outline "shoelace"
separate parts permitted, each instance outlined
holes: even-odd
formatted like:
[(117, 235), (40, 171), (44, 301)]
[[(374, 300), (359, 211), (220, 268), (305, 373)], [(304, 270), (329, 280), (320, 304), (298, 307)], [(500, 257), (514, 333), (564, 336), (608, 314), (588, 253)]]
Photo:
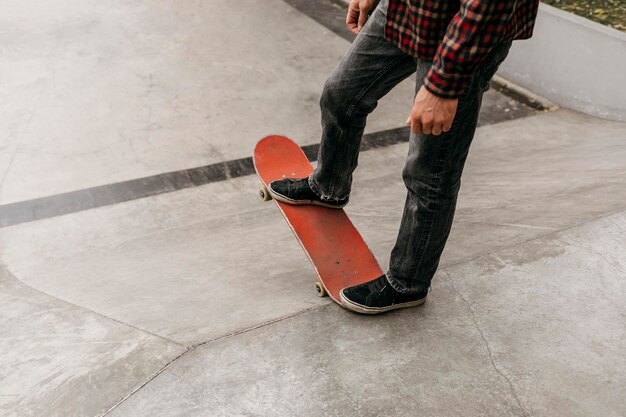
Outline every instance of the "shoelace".
[(388, 287), (389, 286), (388, 283), (386, 283), (384, 279), (379, 279), (372, 284), (374, 284), (372, 289), (375, 290), (372, 292), (378, 292), (378, 294), (382, 294)]

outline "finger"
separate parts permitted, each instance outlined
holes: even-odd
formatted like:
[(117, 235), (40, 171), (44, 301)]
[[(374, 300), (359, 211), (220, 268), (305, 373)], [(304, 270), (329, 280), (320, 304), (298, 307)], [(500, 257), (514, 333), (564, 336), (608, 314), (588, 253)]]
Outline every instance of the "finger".
[(422, 125), (421, 121), (419, 117), (413, 117), (411, 120), (411, 131), (416, 135), (421, 133), (422, 131)]
[(452, 126), (452, 122), (447, 122), (443, 124), (442, 131), (444, 132), (449, 132)]
[(411, 125), (411, 118), (410, 116), (406, 119), (405, 124), (407, 125)]
[(437, 136), (441, 134), (443, 132), (443, 128), (445, 123), (445, 118), (440, 116), (439, 117), (435, 117), (432, 124), (432, 134)]
[(363, 27), (365, 24), (368, 18), (368, 14), (367, 14), (366, 10), (360, 7), (360, 12), (358, 20), (358, 25), (359, 29)]
[(414, 125), (413, 132), (417, 135), (423, 133), (423, 128), (421, 123), (422, 122), (416, 121)]
[(421, 119), (422, 131), (425, 134), (431, 134), (432, 130), (433, 122), (433, 118), (431, 113), (427, 113), (423, 115)]
[(359, 30), (356, 22), (353, 23), (351, 23), (347, 24), (348, 29), (353, 33), (357, 35)]
[(432, 125), (432, 129), (431, 133), (436, 136), (440, 135), (442, 132), (442, 124), (440, 124), (436, 123)]
[(358, 33), (358, 25), (359, 13), (358, 4), (351, 2), (349, 6), (347, 15), (346, 20), (346, 24), (349, 30), (354, 33)]

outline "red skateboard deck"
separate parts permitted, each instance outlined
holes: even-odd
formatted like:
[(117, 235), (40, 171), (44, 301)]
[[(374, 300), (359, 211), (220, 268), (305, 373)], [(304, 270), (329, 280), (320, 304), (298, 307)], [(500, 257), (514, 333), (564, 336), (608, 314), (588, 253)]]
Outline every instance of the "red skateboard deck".
[[(365, 242), (348, 217), (343, 209), (334, 209), (311, 205), (294, 206), (275, 201), (314, 267), (323, 285), (316, 283), (315, 288), (320, 296), (328, 295), (336, 302), (341, 304), (339, 294), (343, 288), (372, 280), (384, 274)], [(271, 199), (266, 188), (272, 181), (284, 178), (301, 178), (308, 177), (313, 169), (302, 149), (294, 142), (286, 137), (273, 135), (266, 137), (259, 141), (255, 148), (253, 158), (255, 169), (264, 186), (260, 196), (266, 200)]]

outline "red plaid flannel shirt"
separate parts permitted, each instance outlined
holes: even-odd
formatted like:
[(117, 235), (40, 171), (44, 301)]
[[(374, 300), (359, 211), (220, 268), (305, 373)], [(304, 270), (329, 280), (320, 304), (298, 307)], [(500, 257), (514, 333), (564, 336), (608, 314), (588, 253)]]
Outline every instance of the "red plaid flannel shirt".
[(531, 38), (539, 4), (538, 0), (389, 0), (385, 38), (407, 53), (421, 60), (433, 60), (433, 64), (425, 80), (425, 87), (432, 93), (443, 98), (454, 98), (459, 97), (475, 69), (494, 46), (504, 41)]

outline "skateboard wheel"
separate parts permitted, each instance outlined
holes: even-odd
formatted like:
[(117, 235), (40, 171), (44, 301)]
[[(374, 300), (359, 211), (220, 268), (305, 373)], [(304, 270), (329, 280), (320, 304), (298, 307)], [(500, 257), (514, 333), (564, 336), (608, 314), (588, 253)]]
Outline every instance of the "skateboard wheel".
[(265, 187), (263, 187), (259, 192), (259, 194), (260, 198), (264, 201), (268, 201), (272, 199), (271, 195), (269, 193), (267, 188)]
[(314, 287), (317, 295), (320, 297), (324, 297), (328, 295), (322, 283), (320, 282), (316, 282)]

